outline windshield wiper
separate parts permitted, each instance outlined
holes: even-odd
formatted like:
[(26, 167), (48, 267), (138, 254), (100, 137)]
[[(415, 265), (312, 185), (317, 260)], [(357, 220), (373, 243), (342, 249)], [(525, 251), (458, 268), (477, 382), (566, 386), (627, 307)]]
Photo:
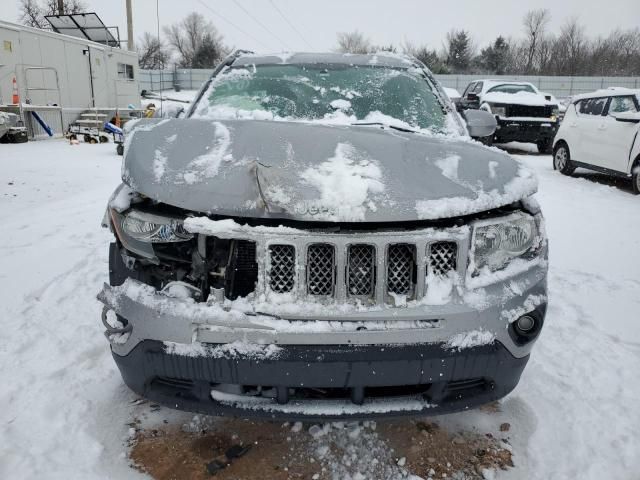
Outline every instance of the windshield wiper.
[(419, 133), (419, 131), (412, 129), (381, 122), (355, 122), (350, 125), (357, 126), (379, 126), (388, 128), (393, 129), (399, 131), (413, 133)]

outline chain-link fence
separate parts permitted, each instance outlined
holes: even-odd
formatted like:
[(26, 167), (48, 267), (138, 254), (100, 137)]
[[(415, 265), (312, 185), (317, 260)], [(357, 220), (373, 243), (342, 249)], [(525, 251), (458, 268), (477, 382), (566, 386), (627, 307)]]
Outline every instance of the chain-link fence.
[[(493, 79), (517, 80), (530, 82), (543, 92), (551, 93), (557, 97), (567, 97), (596, 90), (603, 88), (614, 87), (640, 88), (640, 77), (579, 77), (557, 76), (528, 76), (494, 75), (489, 77)], [(191, 90), (197, 89), (212, 75), (213, 69), (177, 69), (175, 70), (141, 70), (139, 77), (140, 88), (151, 91), (170, 90), (174, 89)], [(435, 75), (443, 86), (457, 89), (461, 94), (469, 83), (483, 77), (476, 75)]]

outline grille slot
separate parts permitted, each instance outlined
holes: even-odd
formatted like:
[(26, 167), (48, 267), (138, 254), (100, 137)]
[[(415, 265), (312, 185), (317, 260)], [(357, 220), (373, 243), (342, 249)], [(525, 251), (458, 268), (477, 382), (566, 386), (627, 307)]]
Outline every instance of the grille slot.
[(453, 242), (437, 242), (430, 245), (428, 267), (431, 274), (440, 276), (445, 275), (449, 272), (457, 269), (457, 243)]
[(307, 258), (307, 293), (311, 295), (330, 296), (334, 294), (335, 278), (335, 250), (333, 245), (327, 244), (313, 244), (308, 247)]
[(269, 272), (269, 283), (272, 290), (277, 293), (286, 293), (292, 291), (295, 283), (295, 246), (278, 244), (269, 246), (270, 269)]
[(387, 273), (387, 288), (389, 293), (401, 295), (406, 295), (410, 294), (415, 283), (415, 273), (416, 269), (415, 256), (415, 246), (407, 244), (394, 244), (389, 246), (388, 250)]
[(353, 296), (373, 296), (376, 278), (375, 271), (376, 254), (374, 246), (363, 244), (356, 244), (349, 246), (348, 250), (347, 273), (347, 292)]

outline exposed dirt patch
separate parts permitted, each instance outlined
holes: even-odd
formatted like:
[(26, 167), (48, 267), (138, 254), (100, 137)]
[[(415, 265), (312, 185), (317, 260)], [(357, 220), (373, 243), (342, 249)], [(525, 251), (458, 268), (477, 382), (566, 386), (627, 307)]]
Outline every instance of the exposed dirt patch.
[[(449, 432), (431, 420), (415, 421), (411, 420), (315, 425), (287, 424), (228, 419), (215, 422), (196, 431), (185, 431), (177, 427), (141, 430), (133, 437), (130, 458), (135, 466), (158, 480), (186, 479), (191, 480), (213, 478), (206, 466), (215, 460), (228, 466), (215, 474), (215, 479), (292, 479), (301, 478), (317, 480), (348, 479), (394, 479), (407, 478), (408, 472), (424, 478), (465, 478), (472, 479), (483, 478), (482, 473), (484, 469), (505, 469), (512, 466), (511, 453), (507, 438), (497, 439), (491, 433)], [(246, 454), (229, 462), (224, 453), (234, 446), (252, 446)]]

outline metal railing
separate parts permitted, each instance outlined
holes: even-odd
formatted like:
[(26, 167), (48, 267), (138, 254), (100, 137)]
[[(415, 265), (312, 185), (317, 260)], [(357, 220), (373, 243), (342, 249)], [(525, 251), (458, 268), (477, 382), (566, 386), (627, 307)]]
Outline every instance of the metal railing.
[[(531, 83), (544, 92), (550, 93), (558, 97), (567, 97), (609, 87), (617, 87), (640, 88), (640, 77), (585, 77), (551, 76), (494, 75), (434, 75), (443, 86), (456, 89), (461, 93), (471, 81), (484, 78), (526, 81)], [(211, 75), (214, 69), (177, 69), (175, 70), (140, 70), (139, 75), (140, 89), (153, 91), (170, 90), (177, 87), (183, 90), (197, 90)]]

